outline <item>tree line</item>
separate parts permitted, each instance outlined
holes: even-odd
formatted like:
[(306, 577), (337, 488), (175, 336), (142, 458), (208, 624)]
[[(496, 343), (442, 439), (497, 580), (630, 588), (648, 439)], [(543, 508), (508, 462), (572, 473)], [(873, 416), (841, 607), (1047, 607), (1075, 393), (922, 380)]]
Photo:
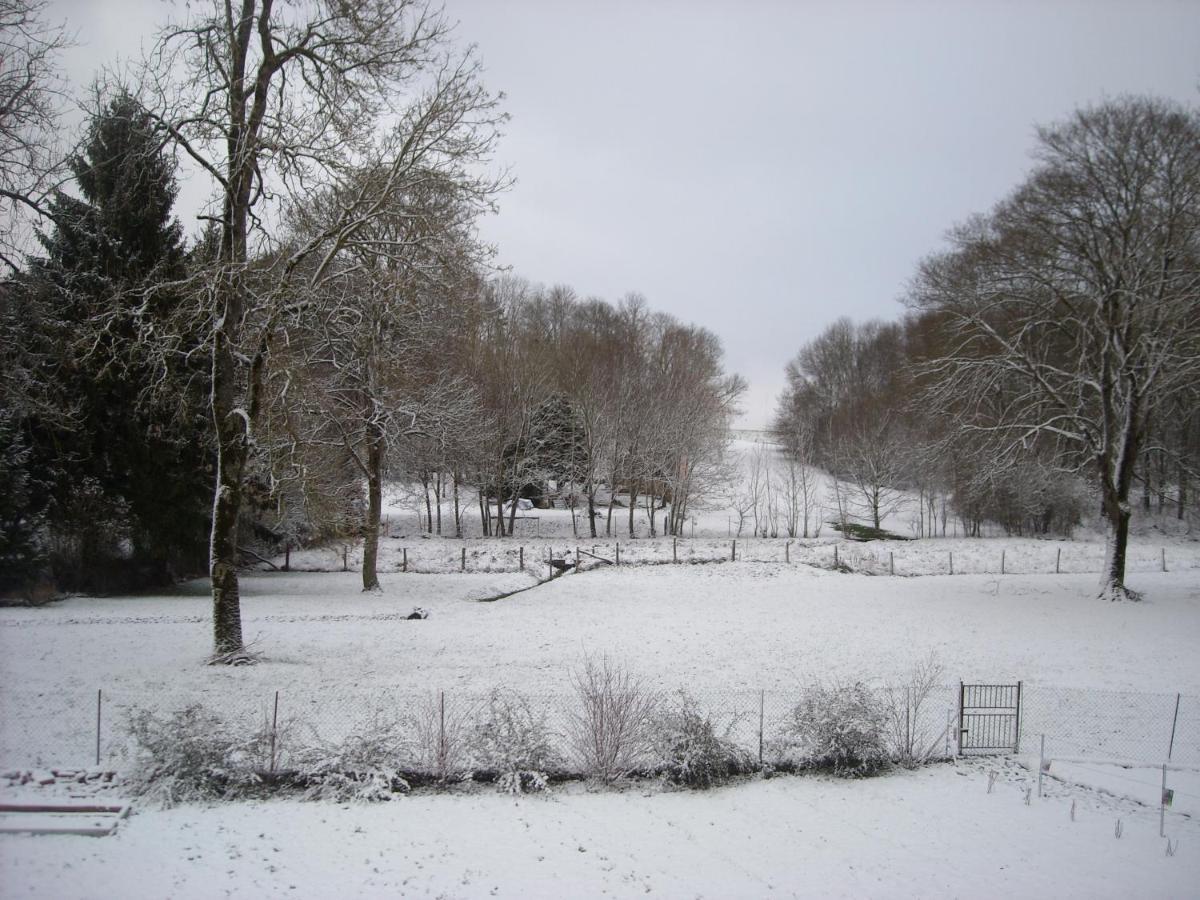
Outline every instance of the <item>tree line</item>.
[[(28, 111), (21, 121), (1, 117), (0, 155), (28, 162), (24, 169), (4, 164), (2, 256), (10, 272), (0, 289), (0, 569), (6, 590), (50, 577), (66, 588), (107, 590), (158, 583), (205, 569), (212, 579), (215, 661), (249, 662), (242, 636), (238, 571), (247, 554), (351, 533), (364, 537), (363, 589), (374, 589), (383, 487), (388, 479), (414, 479), (436, 500), (438, 525), (459, 535), (470, 495), (486, 535), (512, 533), (517, 498), (554, 487), (592, 534), (621, 527), (612, 496), (619, 489), (647, 510), (652, 529), (675, 533), (715, 472), (742, 380), (725, 373), (716, 336), (651, 310), (634, 294), (615, 305), (498, 274), (477, 226), (512, 180), (492, 162), (505, 120), (500, 96), (486, 89), (475, 50), (455, 45), (445, 13), (422, 0), (192, 3), (161, 32), (134, 81), (100, 85), (91, 121), (74, 152), (57, 154), (53, 53), (64, 41), (39, 0), (0, 0), (0, 39), (11, 52), (0, 66), (0, 106)], [(189, 243), (173, 213), (181, 160), (212, 187), (201, 235)], [(21, 243), (22, 224), (36, 231), (37, 251)], [(441, 523), (443, 499), (452, 503), (452, 522)]]
[(899, 488), (919, 495), (918, 533), (944, 532), (947, 515), (960, 517), (968, 534), (993, 520), (1012, 533), (1067, 533), (1087, 508), (1097, 508), (1110, 533), (1102, 595), (1115, 599), (1133, 595), (1123, 582), (1131, 512), (1137, 504), (1182, 518), (1198, 507), (1195, 487), (1200, 469), (1200, 113), (1167, 101), (1133, 96), (1082, 109), (1064, 121), (1038, 129), (1031, 175), (992, 210), (951, 230), (948, 248), (922, 261), (907, 293), (908, 314), (899, 322), (835, 323), (791, 360), (775, 423), (792, 455), (820, 464), (858, 487), (877, 523)]

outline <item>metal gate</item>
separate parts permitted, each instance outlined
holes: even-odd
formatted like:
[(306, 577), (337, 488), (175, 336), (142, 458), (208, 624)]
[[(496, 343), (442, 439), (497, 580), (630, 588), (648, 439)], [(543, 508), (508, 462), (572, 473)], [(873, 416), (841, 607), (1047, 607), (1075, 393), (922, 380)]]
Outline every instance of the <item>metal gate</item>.
[(1019, 752), (1021, 725), (1021, 704), (1022, 684), (967, 684), (960, 682), (959, 723), (959, 754), (971, 751), (1004, 751)]

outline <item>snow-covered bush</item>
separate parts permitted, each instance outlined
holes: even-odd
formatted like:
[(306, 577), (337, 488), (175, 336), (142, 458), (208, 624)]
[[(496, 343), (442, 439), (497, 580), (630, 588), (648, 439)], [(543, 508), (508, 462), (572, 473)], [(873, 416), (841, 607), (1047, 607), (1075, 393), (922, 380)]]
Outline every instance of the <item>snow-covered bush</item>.
[(377, 711), (358, 730), (336, 742), (308, 748), (298, 754), (298, 778), (305, 786), (303, 798), (342, 801), (382, 801), (392, 799), (396, 793), (406, 793), (410, 786), (401, 773), (403, 763), (412, 753), (402, 724), (393, 716)]
[(676, 702), (664, 711), (655, 723), (654, 736), (655, 752), (664, 775), (672, 782), (696, 788), (708, 788), (725, 782), (731, 777), (751, 770), (751, 757), (725, 736), (718, 735), (710, 718), (701, 714), (694, 699), (681, 690)]
[(490, 696), (486, 707), (480, 712), (471, 736), (472, 749), (481, 768), (496, 772), (499, 790), (515, 794), (545, 790), (548, 784), (546, 772), (560, 766), (560, 759), (555, 749), (544, 716), (535, 714), (524, 697), (514, 692), (497, 689)]
[(262, 783), (259, 773), (267, 764), (265, 748), (270, 739), (269, 728), (249, 731), (233, 727), (198, 704), (193, 704), (164, 717), (144, 709), (130, 710), (127, 728), (135, 743), (135, 763), (126, 780), (129, 787), (138, 795), (167, 806), (186, 801), (244, 796)]
[(586, 657), (582, 668), (572, 673), (579, 704), (570, 718), (569, 737), (578, 763), (585, 774), (609, 783), (630, 774), (650, 761), (653, 755), (653, 728), (658, 702), (657, 694), (623, 666), (605, 657)]
[(827, 769), (841, 777), (857, 777), (875, 773), (888, 762), (887, 734), (888, 718), (886, 709), (862, 682), (846, 685), (812, 685), (794, 708), (784, 736), (783, 755), (790, 761), (808, 768)]

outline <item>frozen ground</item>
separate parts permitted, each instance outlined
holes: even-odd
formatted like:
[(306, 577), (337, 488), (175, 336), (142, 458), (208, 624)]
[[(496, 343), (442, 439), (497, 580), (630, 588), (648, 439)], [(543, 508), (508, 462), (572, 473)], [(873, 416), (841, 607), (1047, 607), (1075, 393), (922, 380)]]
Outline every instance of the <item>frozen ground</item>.
[[(1200, 877), (1195, 827), (1172, 820), (1168, 830), (1181, 844), (1175, 857), (1167, 857), (1154, 812), (1098, 796), (1080, 803), (1072, 823), (1069, 799), (1053, 796), (1025, 805), (1022, 776), (1003, 772), (991, 794), (983, 766), (962, 763), (861, 781), (835, 781), (817, 777), (758, 781), (705, 793), (587, 792), (576, 787), (544, 798), (515, 799), (488, 793), (407, 797), (389, 804), (344, 807), (286, 801), (138, 812), (110, 839), (0, 837), (0, 884), (6, 897), (235, 896), (313, 898), (338, 896), (485, 897), (962, 897), (1193, 897)], [(1114, 838), (1116, 819), (1122, 819), (1123, 837)]]

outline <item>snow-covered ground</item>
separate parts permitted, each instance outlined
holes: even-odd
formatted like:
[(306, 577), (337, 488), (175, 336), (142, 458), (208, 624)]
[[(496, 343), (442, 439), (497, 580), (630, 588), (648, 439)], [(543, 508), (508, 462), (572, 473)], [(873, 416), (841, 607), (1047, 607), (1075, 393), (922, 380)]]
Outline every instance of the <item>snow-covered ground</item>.
[[(210, 645), (209, 602), (205, 582), (195, 582), (169, 595), (73, 599), (41, 609), (0, 609), (0, 764), (85, 764), (94, 752), (96, 691), (103, 691), (105, 752), (119, 727), (119, 711), (131, 705), (176, 709), (196, 700), (218, 709), (242, 704), (257, 714), (279, 690), (283, 711), (329, 721), (362, 714), (381, 699), (445, 691), (451, 697), (478, 697), (499, 684), (551, 701), (571, 696), (570, 676), (585, 654), (608, 654), (665, 690), (685, 687), (711, 708), (736, 712), (755, 705), (761, 689), (777, 718), (785, 714), (801, 686), (821, 677), (899, 685), (914, 664), (934, 653), (944, 668), (944, 681), (1025, 682), (1027, 687), (1140, 693), (1083, 695), (1081, 700), (1111, 713), (1153, 694), (1146, 729), (1167, 729), (1176, 692), (1184, 694), (1180, 741), (1196, 741), (1200, 726), (1200, 661), (1194, 649), (1200, 630), (1200, 586), (1193, 571), (1138, 574), (1131, 583), (1147, 595), (1143, 604), (1098, 602), (1095, 575), (968, 575), (895, 578), (843, 574), (802, 565), (742, 563), (606, 567), (564, 577), (493, 603), (478, 599), (535, 583), (530, 574), (386, 574), (384, 594), (361, 594), (356, 573), (259, 573), (243, 578), (244, 632), (266, 659), (260, 666), (233, 669), (200, 665)], [(429, 611), (429, 618), (413, 622), (405, 617), (416, 604)], [(1063, 745), (1057, 755), (1078, 755), (1077, 747)], [(1068, 711), (1079, 704), (1068, 694), (1062, 704)], [(1030, 718), (1030, 729), (1053, 728)]]
[[(894, 686), (932, 653), (945, 671), (931, 714), (940, 723), (954, 702), (958, 681), (1025, 682), (1025, 738), (1019, 759), (974, 759), (852, 783), (811, 776), (750, 781), (709, 793), (665, 792), (651, 783), (611, 793), (565, 784), (546, 798), (506, 798), (485, 787), (449, 794), (415, 794), (378, 807), (278, 801), (139, 811), (110, 838), (0, 836), (0, 894), (7, 897), (175, 896), (634, 896), (1190, 896), (1200, 878), (1200, 680), (1200, 545), (1184, 537), (1140, 536), (1131, 551), (1131, 586), (1145, 593), (1141, 604), (1097, 600), (1100, 542), (994, 539), (837, 544), (838, 562), (854, 573), (833, 571), (834, 533), (806, 542), (741, 538), (736, 563), (725, 560), (732, 544), (713, 526), (705, 538), (622, 541), (620, 569), (583, 556), (585, 570), (537, 586), (548, 550), (573, 562), (576, 547), (613, 559), (615, 541), (566, 538), (479, 541), (393, 536), (383, 542), (381, 595), (361, 593), (357, 548), (329, 549), (292, 554), (294, 570), (248, 572), (242, 580), (244, 633), (264, 662), (237, 669), (201, 665), (210, 645), (210, 597), (204, 580), (145, 596), (69, 599), (43, 608), (0, 608), (0, 767), (93, 763), (99, 691), (103, 758), (120, 768), (124, 712), (133, 706), (173, 711), (193, 702), (261, 720), (278, 691), (282, 721), (343, 734), (383, 705), (398, 709), (443, 690), (451, 704), (503, 685), (523, 692), (542, 710), (559, 713), (572, 698), (571, 673), (587, 654), (607, 654), (665, 690), (684, 687), (721, 721), (746, 721), (762, 701), (768, 740), (808, 681), (831, 678)], [(1158, 834), (1159, 769), (1171, 729), (1175, 734), (1167, 835), (1181, 843), (1171, 858)], [(1046, 733), (1050, 765), (1041, 799), (1024, 800), (1036, 782), (1039, 733)], [(427, 620), (406, 619), (414, 605), (430, 611)], [(525, 571), (515, 571), (519, 546), (525, 546)], [(1000, 773), (989, 794), (987, 769)]]
[[(455, 898), (666, 897), (1194, 897), (1200, 874), (1195, 825), (1172, 819), (1167, 833), (1180, 844), (1175, 856), (1167, 858), (1155, 811), (1095, 794), (1079, 801), (1073, 822), (1068, 798), (1051, 796), (1025, 804), (1023, 776), (1003, 771), (990, 794), (985, 765), (965, 763), (859, 781), (788, 777), (742, 784), (710, 792), (590, 792), (575, 786), (544, 797), (514, 799), (490, 793), (410, 796), (388, 804), (347, 806), (281, 801), (138, 812), (112, 837), (0, 837), (0, 879), (5, 897), (247, 897), (422, 896)], [(1116, 820), (1122, 820), (1122, 838), (1114, 837)]]

